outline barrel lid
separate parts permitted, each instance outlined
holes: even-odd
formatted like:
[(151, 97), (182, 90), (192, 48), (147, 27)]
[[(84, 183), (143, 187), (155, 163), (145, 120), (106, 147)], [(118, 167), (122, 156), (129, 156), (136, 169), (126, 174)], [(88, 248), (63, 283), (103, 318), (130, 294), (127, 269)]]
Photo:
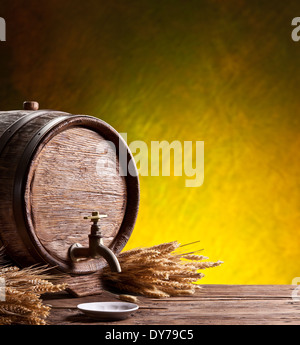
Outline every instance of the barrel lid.
[[(42, 138), (27, 169), (28, 174), (24, 182), (24, 209), (26, 217), (27, 231), (36, 250), (45, 261), (63, 271), (74, 274), (87, 274), (97, 271), (106, 264), (104, 259), (98, 259), (86, 260), (74, 263), (69, 258), (69, 247), (76, 242), (88, 247), (90, 228), (81, 219), (95, 209), (108, 216), (102, 223), (103, 242), (116, 254), (124, 247), (133, 229), (137, 213), (139, 197), (139, 187), (137, 174), (133, 176), (123, 172), (123, 164), (119, 159), (120, 151), (115, 149), (112, 144), (121, 145), (120, 150), (130, 155), (129, 149), (123, 141), (119, 134), (103, 121), (92, 117), (77, 115), (69, 118)], [(127, 156), (127, 162), (133, 157)]]

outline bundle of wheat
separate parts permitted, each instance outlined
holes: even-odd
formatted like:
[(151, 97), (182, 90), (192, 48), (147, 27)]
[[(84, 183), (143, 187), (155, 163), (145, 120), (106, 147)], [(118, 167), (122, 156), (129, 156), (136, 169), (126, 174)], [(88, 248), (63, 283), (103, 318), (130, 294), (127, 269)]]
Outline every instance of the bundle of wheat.
[(179, 253), (177, 248), (182, 248), (178, 242), (173, 242), (165, 243), (151, 247), (134, 249), (121, 253), (118, 257), (122, 269), (121, 273), (112, 272), (107, 268), (104, 269), (102, 278), (107, 287), (124, 292), (156, 298), (194, 294), (195, 290), (200, 287), (197, 282), (205, 275), (197, 270), (218, 266), (223, 262), (221, 261), (214, 262), (202, 261), (209, 258), (202, 255), (195, 255), (196, 251), (185, 253)]
[[(64, 290), (67, 286), (64, 284), (54, 284), (48, 280), (53, 277), (47, 274), (47, 267), (32, 267), (21, 269), (0, 262), (0, 277), (4, 283), (2, 287), (4, 291), (3, 295), (0, 301), (0, 325), (21, 324), (42, 325), (47, 324), (45, 320), (49, 314), (51, 308), (43, 304), (41, 297), (42, 294), (55, 292)], [(3, 252), (0, 249), (0, 260)]]

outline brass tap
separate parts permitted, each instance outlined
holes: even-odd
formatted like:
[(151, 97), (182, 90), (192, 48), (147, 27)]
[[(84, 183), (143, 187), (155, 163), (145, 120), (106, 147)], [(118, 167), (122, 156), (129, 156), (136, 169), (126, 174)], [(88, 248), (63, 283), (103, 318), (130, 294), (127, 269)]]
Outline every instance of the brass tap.
[(107, 261), (110, 267), (112, 272), (121, 272), (121, 268), (118, 260), (114, 253), (107, 247), (103, 243), (101, 231), (97, 221), (108, 216), (106, 215), (100, 215), (100, 213), (95, 211), (96, 212), (92, 212), (92, 216), (84, 217), (84, 219), (90, 219), (93, 223), (91, 226), (91, 232), (89, 236), (89, 247), (84, 247), (78, 243), (73, 244), (69, 249), (69, 256), (72, 261), (75, 262), (92, 258), (96, 259), (102, 257)]
[(108, 216), (106, 215), (100, 215), (99, 212), (95, 211), (96, 212), (92, 212), (92, 216), (85, 216), (84, 219), (91, 219), (92, 222), (94, 222), (94, 224), (98, 224), (97, 223), (101, 218), (105, 218)]

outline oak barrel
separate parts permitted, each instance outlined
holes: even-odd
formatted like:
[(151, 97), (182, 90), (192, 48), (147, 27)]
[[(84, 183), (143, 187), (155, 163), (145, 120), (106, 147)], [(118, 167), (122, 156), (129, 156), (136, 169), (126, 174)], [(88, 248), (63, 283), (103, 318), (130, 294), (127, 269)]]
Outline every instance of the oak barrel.
[[(24, 102), (24, 110), (0, 112), (0, 239), (9, 257), (21, 267), (39, 263), (48, 265), (73, 276), (90, 274), (101, 270), (107, 263), (102, 259), (92, 259), (74, 263), (69, 260), (68, 248), (76, 242), (88, 247), (88, 236), (90, 232), (90, 223), (82, 218), (95, 210), (108, 216), (100, 221), (104, 242), (116, 255), (125, 247), (134, 227), (139, 207), (139, 182), (136, 167), (130, 151), (126, 143), (118, 132), (105, 122), (95, 117), (86, 115), (75, 115), (60, 111), (46, 110), (38, 110), (37, 102)], [(129, 162), (131, 162), (130, 173), (127, 171)]]

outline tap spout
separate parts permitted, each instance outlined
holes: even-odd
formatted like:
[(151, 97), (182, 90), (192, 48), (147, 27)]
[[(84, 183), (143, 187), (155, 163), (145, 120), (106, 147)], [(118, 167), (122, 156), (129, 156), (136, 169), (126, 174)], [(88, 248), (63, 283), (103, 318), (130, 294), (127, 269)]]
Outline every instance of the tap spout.
[(121, 273), (121, 267), (119, 262), (115, 254), (109, 248), (104, 245), (101, 237), (97, 235), (89, 235), (89, 247), (84, 247), (77, 243), (73, 244), (69, 249), (69, 256), (73, 262), (90, 259), (92, 258), (95, 259), (102, 257), (106, 260), (112, 272), (116, 272)]
[(99, 256), (104, 258), (107, 262), (112, 272), (116, 272), (120, 273), (121, 271), (121, 267), (119, 262), (117, 258), (113, 252), (107, 247), (101, 244), (99, 244), (99, 245), (97, 248), (97, 252), (99, 255)]
[(103, 242), (102, 236), (99, 225), (97, 223), (100, 218), (106, 217), (106, 215), (99, 215), (99, 212), (93, 212), (91, 217), (85, 217), (85, 219), (90, 218), (93, 223), (91, 227), (91, 232), (89, 236), (89, 247), (83, 247), (77, 243), (73, 244), (69, 249), (69, 255), (70, 259), (74, 262), (82, 260), (91, 259), (91, 258), (96, 259), (103, 257), (107, 262), (112, 272), (121, 272), (120, 264), (118, 260), (113, 251), (104, 245)]

